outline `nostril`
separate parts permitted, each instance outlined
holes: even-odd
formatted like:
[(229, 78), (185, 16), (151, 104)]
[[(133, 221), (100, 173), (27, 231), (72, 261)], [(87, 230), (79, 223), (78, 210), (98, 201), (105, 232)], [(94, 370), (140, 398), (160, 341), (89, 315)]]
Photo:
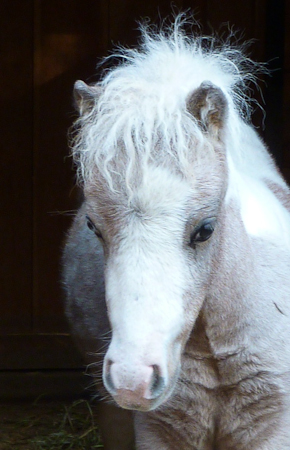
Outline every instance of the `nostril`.
[(109, 360), (107, 360), (105, 364), (104, 377), (105, 385), (108, 391), (109, 390), (113, 395), (116, 389), (114, 385), (111, 373), (111, 366), (113, 365), (113, 361)]
[(159, 367), (158, 365), (154, 365), (152, 366), (153, 370), (153, 374), (151, 383), (150, 388), (151, 393), (153, 398), (157, 397), (163, 390), (165, 386), (165, 382), (163, 377), (161, 376), (161, 372)]

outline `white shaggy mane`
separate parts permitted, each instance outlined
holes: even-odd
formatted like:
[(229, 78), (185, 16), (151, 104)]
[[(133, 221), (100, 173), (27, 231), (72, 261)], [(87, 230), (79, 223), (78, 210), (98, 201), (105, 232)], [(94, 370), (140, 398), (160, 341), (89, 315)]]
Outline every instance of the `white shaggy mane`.
[(237, 154), (242, 151), (238, 141), (241, 135), (245, 120), (249, 115), (250, 110), (247, 95), (247, 86), (249, 82), (255, 82), (255, 74), (260, 67), (248, 59), (239, 48), (230, 46), (228, 42), (218, 42), (216, 38), (196, 36), (187, 37), (183, 29), (184, 22), (183, 16), (179, 16), (170, 28), (155, 32), (141, 25), (142, 43), (139, 49), (120, 49), (112, 56), (120, 58), (120, 64), (108, 71), (98, 85), (101, 89), (101, 94), (95, 103), (95, 107), (87, 114), (82, 115), (76, 124), (78, 131), (73, 148), (73, 156), (78, 165), (80, 178), (86, 182), (92, 175), (96, 166), (100, 169), (111, 185), (112, 175), (117, 170), (113, 160), (120, 155), (121, 149), (128, 181), (132, 172), (136, 158), (147, 160), (154, 159), (160, 161), (168, 160), (168, 156), (179, 165), (180, 170), (184, 171), (190, 159), (189, 154), (193, 148), (200, 148), (204, 140), (203, 134), (194, 119), (186, 110), (186, 99), (205, 80), (210, 81), (222, 89), (229, 102), (229, 123), (228, 132), (231, 150)]

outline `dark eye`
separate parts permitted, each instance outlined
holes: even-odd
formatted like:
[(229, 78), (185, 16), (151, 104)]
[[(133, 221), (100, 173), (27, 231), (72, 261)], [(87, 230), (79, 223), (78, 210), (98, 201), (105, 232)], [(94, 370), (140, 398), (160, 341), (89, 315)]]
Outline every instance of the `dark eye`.
[(89, 229), (90, 230), (95, 233), (98, 238), (102, 239), (102, 235), (101, 233), (90, 218), (87, 216), (86, 215), (87, 225)]
[(208, 240), (211, 236), (214, 230), (215, 220), (216, 219), (208, 219), (204, 221), (194, 230), (194, 231), (191, 236), (190, 240), (190, 244), (192, 245), (198, 242), (203, 242)]

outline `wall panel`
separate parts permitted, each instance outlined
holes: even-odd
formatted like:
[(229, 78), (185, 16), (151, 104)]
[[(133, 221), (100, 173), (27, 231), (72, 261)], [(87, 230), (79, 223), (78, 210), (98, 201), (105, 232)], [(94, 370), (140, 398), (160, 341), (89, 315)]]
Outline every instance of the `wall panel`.
[(0, 117), (1, 125), (1, 141), (0, 186), (1, 191), (0, 246), (0, 284), (1, 288), (0, 299), (0, 332), (28, 331), (31, 326), (32, 280), (32, 175), (33, 171), (32, 160), (33, 123), (33, 0), (22, 0), (18, 6), (8, 0), (3, 0), (1, 4), (0, 42), (1, 48), (0, 95), (1, 99)]

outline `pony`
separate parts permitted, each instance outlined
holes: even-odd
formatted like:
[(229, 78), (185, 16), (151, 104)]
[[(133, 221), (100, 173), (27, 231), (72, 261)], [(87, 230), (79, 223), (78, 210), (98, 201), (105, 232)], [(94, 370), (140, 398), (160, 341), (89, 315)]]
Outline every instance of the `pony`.
[(209, 37), (185, 34), (182, 20), (179, 16), (169, 28), (158, 30), (141, 25), (142, 41), (136, 49), (118, 49), (118, 63), (104, 73), (99, 83), (88, 85), (81, 81), (75, 83), (74, 93), (79, 112), (72, 150), (84, 199), (69, 231), (63, 257), (63, 279), (67, 295), (66, 310), (73, 331), (94, 377), (95, 386), (106, 401), (100, 401), (100, 423), (106, 449), (171, 450), (290, 450), (290, 191), (263, 142), (250, 122), (251, 104), (249, 84), (255, 80), (260, 67), (248, 58), (241, 47)]

